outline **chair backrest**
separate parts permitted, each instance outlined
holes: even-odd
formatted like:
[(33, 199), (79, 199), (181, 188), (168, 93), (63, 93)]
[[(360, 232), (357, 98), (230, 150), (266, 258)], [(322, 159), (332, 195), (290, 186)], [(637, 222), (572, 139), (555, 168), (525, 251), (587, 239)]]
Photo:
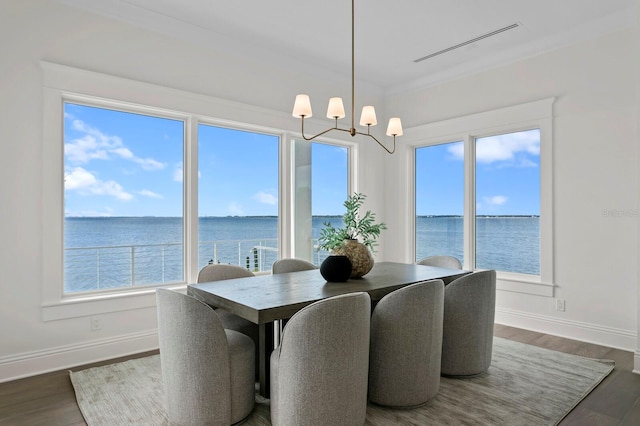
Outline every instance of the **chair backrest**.
[(484, 270), (474, 272), (457, 279), (448, 284), (445, 289), (444, 309), (442, 373), (459, 376), (478, 374), (489, 368), (491, 361), (495, 314), (496, 286), (496, 270)]
[(423, 258), (416, 262), (416, 264), (430, 266), (440, 267), (454, 269), (462, 269), (462, 264), (460, 260), (452, 256), (442, 255), (436, 256), (431, 256)]
[(374, 309), (371, 320), (369, 399), (375, 403), (388, 406), (409, 407), (423, 404), (434, 398), (439, 391), (441, 363), (444, 299), (444, 284), (442, 280), (432, 280), (413, 284), (391, 292), (380, 300)]
[(277, 274), (309, 270), (317, 269), (316, 265), (308, 261), (301, 259), (289, 258), (284, 259), (280, 259), (275, 261), (272, 266), (272, 273)]
[(250, 277), (255, 276), (252, 272), (239, 266), (227, 264), (210, 264), (200, 270), (197, 279), (198, 283), (238, 278)]
[(170, 420), (178, 424), (210, 424), (215, 419), (227, 424), (231, 424), (231, 379), (228, 343), (223, 326), (212, 308), (192, 297), (165, 289), (156, 289), (158, 320), (158, 333), (162, 374), (165, 391), (166, 407)]
[[(368, 366), (370, 331), (370, 296), (363, 292), (341, 295), (321, 300), (302, 309), (291, 317), (285, 328), (280, 346), (275, 350), (272, 359), (272, 371), (276, 377), (272, 377), (272, 399), (271, 414), (273, 424), (296, 425), (311, 425), (318, 424), (347, 425), (364, 424), (366, 412)], [(277, 366), (273, 371), (275, 357)]]

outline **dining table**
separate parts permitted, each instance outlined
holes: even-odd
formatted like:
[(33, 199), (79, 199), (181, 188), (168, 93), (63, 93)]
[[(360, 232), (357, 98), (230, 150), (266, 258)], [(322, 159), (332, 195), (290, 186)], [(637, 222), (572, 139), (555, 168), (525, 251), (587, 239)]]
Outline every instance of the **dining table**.
[(323, 278), (318, 269), (280, 274), (267, 274), (250, 277), (189, 284), (186, 292), (213, 307), (223, 309), (257, 324), (259, 328), (259, 362), (259, 394), (269, 399), (270, 388), (270, 356), (276, 344), (274, 337), (274, 322), (287, 319), (303, 308), (317, 301), (331, 297), (354, 292), (367, 292), (373, 304), (392, 291), (408, 285), (429, 280), (441, 279), (446, 284), (472, 271), (393, 262), (376, 262), (370, 272), (360, 278), (348, 280), (344, 282), (328, 282)]

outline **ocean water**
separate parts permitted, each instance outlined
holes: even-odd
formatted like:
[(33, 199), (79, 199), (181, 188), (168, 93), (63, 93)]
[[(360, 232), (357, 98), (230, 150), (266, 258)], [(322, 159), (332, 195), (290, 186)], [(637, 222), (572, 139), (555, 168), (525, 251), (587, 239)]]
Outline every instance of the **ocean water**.
[[(65, 293), (183, 281), (183, 223), (182, 218), (136, 217), (92, 218), (65, 218)], [(277, 236), (278, 218), (270, 217), (204, 217), (199, 219), (199, 235), (198, 264), (200, 268), (211, 262), (237, 264), (252, 270), (269, 270), (278, 256)], [(479, 217), (477, 221), (477, 267), (535, 274), (539, 274), (539, 217)], [(433, 217), (421, 216), (416, 219), (416, 258), (438, 254), (450, 254), (462, 259), (463, 218), (459, 217)], [(318, 238), (324, 221), (330, 221), (336, 226), (342, 225), (340, 216), (314, 216), (312, 223), (313, 238)], [(327, 253), (316, 253), (315, 260), (319, 264)]]
[[(515, 272), (535, 275), (540, 274), (539, 217), (535, 216), (490, 216), (476, 218), (476, 268), (483, 269), (495, 269), (506, 272)], [(416, 260), (430, 255), (448, 254), (463, 260), (463, 218), (458, 216), (418, 216), (416, 220)]]

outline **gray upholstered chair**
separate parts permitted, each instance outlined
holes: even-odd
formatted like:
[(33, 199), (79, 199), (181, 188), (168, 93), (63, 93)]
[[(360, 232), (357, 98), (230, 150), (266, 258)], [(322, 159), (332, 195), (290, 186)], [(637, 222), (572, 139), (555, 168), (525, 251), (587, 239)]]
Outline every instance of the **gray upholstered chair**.
[(460, 260), (453, 256), (441, 255), (436, 256), (432, 256), (424, 257), (415, 263), (419, 265), (432, 266), (453, 269), (462, 269), (462, 264)]
[(272, 266), (272, 273), (277, 274), (309, 270), (318, 269), (317, 266), (310, 262), (305, 260), (293, 258), (287, 258), (281, 259), (275, 261)]
[(485, 270), (475, 272), (457, 279), (448, 284), (445, 289), (441, 372), (445, 375), (456, 376), (472, 376), (486, 372), (491, 365), (495, 310), (496, 288), (496, 270)]
[(197, 280), (199, 283), (229, 279), (248, 277), (252, 277), (255, 275), (249, 270), (236, 265), (224, 264), (217, 264), (210, 264), (202, 268), (199, 272)]
[[(210, 264), (200, 270), (197, 279), (198, 283), (230, 279), (249, 277), (255, 277), (252, 272), (239, 266), (227, 264)], [(259, 359), (259, 328), (257, 324), (222, 309), (214, 307), (225, 329), (234, 330), (249, 336), (254, 342), (256, 350), (256, 359)], [(256, 378), (259, 377), (259, 366), (256, 362)]]
[(367, 403), (367, 384), (370, 330), (370, 296), (366, 293), (350, 293), (321, 300), (302, 309), (291, 317), (285, 328), (281, 343), (273, 352), (271, 358), (271, 421), (274, 426), (290, 425), (295, 426), (314, 425), (361, 425), (365, 423)]
[(371, 334), (368, 396), (370, 401), (381, 405), (395, 407), (411, 407), (428, 403), (438, 392), (440, 384), (444, 298), (444, 284), (442, 280), (433, 280), (410, 285), (392, 292), (381, 299), (374, 309), (371, 320)]
[[(318, 269), (317, 266), (310, 262), (302, 259), (290, 258), (286, 258), (284, 259), (280, 259), (275, 261), (272, 266), (272, 274), (278, 274)], [(280, 341), (283, 332), (283, 328), (287, 321), (286, 319), (274, 321), (275, 331), (275, 335), (276, 341)]]
[(224, 329), (216, 313), (211, 307), (192, 297), (165, 289), (157, 289), (158, 334), (162, 375), (165, 391), (165, 404), (171, 424), (190, 425), (229, 425), (240, 421), (245, 418), (252, 412), (255, 401), (255, 389), (254, 372), (255, 356), (254, 343), (249, 337), (237, 332)]

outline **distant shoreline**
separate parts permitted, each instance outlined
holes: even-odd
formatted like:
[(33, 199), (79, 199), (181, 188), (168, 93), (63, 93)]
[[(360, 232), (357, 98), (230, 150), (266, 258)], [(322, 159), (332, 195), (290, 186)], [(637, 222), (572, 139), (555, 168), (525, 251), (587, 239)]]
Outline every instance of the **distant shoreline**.
[[(111, 219), (109, 218), (118, 219), (144, 219), (148, 218), (161, 219), (181, 219), (181, 217), (171, 216), (65, 216), (65, 219)], [(240, 219), (253, 218), (278, 218), (278, 216), (266, 215), (230, 216), (200, 216), (199, 219), (223, 219), (236, 218)], [(539, 218), (539, 215), (476, 215), (477, 218)], [(426, 218), (463, 218), (463, 215), (419, 215), (415, 217)], [(329, 214), (325, 215), (313, 215), (313, 217), (342, 217), (342, 215), (334, 215)]]

